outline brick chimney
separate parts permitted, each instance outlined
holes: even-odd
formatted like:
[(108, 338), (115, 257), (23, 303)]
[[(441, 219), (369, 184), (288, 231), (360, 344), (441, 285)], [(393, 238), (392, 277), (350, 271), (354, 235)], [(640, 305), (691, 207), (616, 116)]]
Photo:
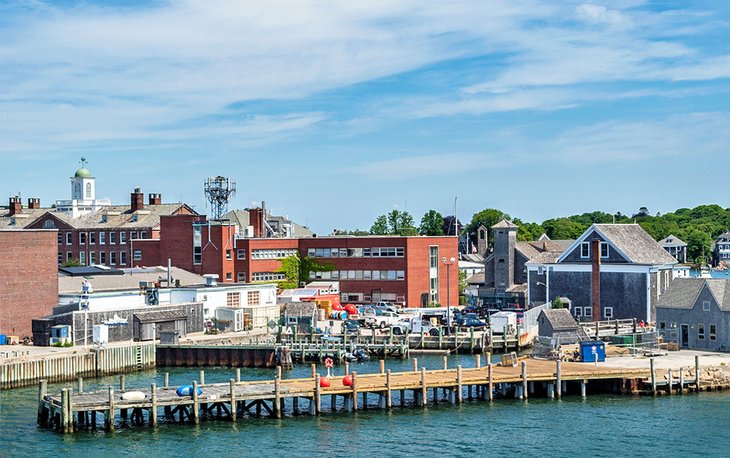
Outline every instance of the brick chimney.
[(30, 209), (40, 209), (40, 199), (38, 198), (29, 198), (27, 208)]
[(248, 209), (249, 215), (249, 225), (253, 226), (253, 237), (258, 238), (262, 237), (262, 230), (263, 210), (260, 208), (254, 208)]
[(148, 203), (150, 205), (161, 205), (162, 203), (161, 194), (159, 193), (151, 193), (147, 196), (149, 196)]
[(140, 188), (135, 188), (131, 195), (131, 212), (133, 212), (144, 209), (144, 196)]
[(591, 284), (592, 312), (592, 317), (594, 321), (601, 321), (601, 301), (600, 280), (601, 276), (600, 272), (601, 258), (601, 249), (600, 240), (592, 240), (591, 242), (592, 280)]
[(18, 214), (22, 212), (22, 203), (20, 198), (16, 196), (14, 197), (10, 197), (9, 202), (9, 216), (14, 216), (12, 215)]

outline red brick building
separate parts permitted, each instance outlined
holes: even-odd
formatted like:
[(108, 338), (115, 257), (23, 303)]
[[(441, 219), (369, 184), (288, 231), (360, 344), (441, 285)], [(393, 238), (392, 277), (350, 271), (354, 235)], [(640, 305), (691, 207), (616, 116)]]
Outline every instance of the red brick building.
[(458, 264), (450, 261), (457, 258), (458, 242), (456, 237), (447, 236), (439, 237), (354, 236), (290, 238), (242, 238), (238, 225), (225, 221), (207, 221), (204, 216), (190, 215), (160, 217), (160, 239), (134, 242), (134, 265), (164, 265), (169, 258), (173, 265), (200, 274), (218, 274), (221, 282), (271, 282), (285, 279), (284, 274), (279, 272), (281, 260), (297, 253), (314, 259), (332, 270), (309, 273), (310, 280), (323, 279), (340, 281), (341, 299), (346, 302), (365, 303), (383, 300), (415, 307), (435, 303), (457, 305), (458, 301)]
[(144, 200), (144, 195), (138, 188), (131, 193), (130, 205), (110, 205), (98, 210), (75, 217), (69, 213), (47, 210), (35, 218), (26, 228), (33, 229), (57, 229), (57, 252), (54, 258), (59, 266), (70, 259), (77, 259), (81, 265), (103, 265), (123, 268), (132, 266), (133, 248), (138, 241), (146, 239), (159, 238), (160, 218), (169, 215), (196, 215), (195, 211), (183, 203), (163, 204), (161, 194), (150, 194), (146, 206)]
[(0, 334), (23, 336), (32, 336), (31, 320), (50, 314), (53, 308), (58, 302), (58, 273), (55, 257), (57, 249), (57, 230), (2, 229), (0, 233)]

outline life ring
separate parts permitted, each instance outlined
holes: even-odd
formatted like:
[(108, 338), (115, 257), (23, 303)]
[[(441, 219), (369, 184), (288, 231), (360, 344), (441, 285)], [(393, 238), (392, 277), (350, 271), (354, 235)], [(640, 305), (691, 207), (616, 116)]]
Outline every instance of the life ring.
[(325, 362), (325, 367), (329, 368), (328, 369), (333, 367), (334, 364), (333, 359), (328, 357), (328, 358), (325, 359), (324, 364)]

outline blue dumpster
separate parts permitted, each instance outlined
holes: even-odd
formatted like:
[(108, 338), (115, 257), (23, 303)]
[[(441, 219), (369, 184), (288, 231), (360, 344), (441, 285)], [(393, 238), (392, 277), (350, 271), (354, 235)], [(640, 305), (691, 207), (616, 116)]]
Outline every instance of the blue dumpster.
[(6, 340), (7, 342), (6, 335), (2, 334), (0, 334), (0, 335), (0, 345), (6, 345)]
[(605, 343), (601, 341), (588, 341), (586, 342), (581, 342), (580, 346), (581, 350), (581, 360), (584, 362), (592, 362), (596, 361), (596, 354), (598, 357), (597, 362), (605, 362)]

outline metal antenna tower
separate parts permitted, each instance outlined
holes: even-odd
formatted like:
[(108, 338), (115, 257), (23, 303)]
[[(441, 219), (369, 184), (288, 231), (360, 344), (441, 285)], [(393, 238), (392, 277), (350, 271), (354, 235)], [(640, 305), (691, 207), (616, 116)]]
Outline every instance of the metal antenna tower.
[(227, 212), (229, 199), (236, 194), (236, 183), (228, 177), (217, 176), (215, 177), (209, 177), (204, 184), (204, 192), (207, 199), (211, 206), (211, 210), (213, 219), (220, 219), (223, 214)]

